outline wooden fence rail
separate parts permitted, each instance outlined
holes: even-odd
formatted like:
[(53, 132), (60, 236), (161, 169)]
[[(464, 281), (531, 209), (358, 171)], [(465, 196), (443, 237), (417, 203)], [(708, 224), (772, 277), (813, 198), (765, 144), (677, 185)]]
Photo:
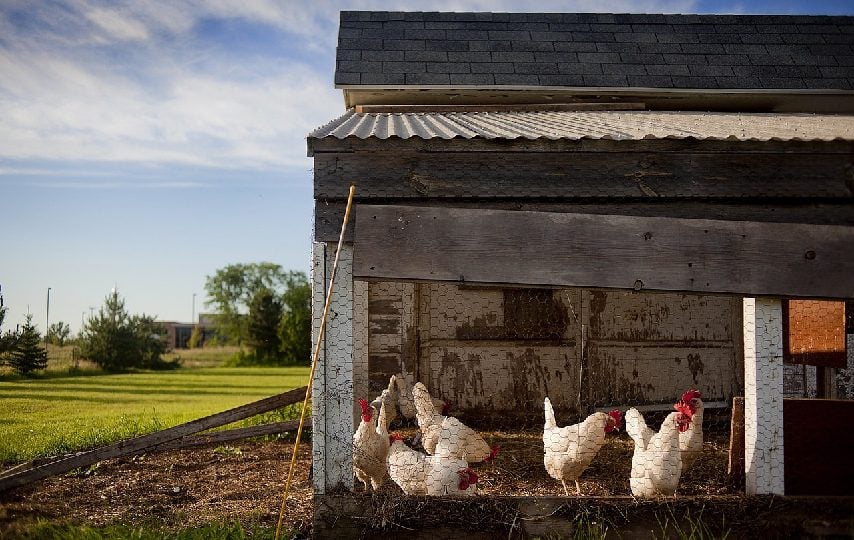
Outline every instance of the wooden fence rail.
[[(37, 461), (30, 467), (16, 467), (0, 475), (0, 493), (50, 476), (67, 472), (76, 468), (88, 466), (103, 460), (136, 454), (183, 438), (208, 429), (225, 425), (288, 405), (300, 402), (305, 398), (306, 387), (302, 387), (218, 413), (163, 430), (72, 455), (47, 462)], [(207, 438), (209, 442), (216, 442), (224, 439), (209, 439), (216, 434), (196, 438), (200, 440)], [(276, 430), (285, 431), (282, 425), (291, 423), (280, 423)], [(259, 425), (255, 427), (259, 435), (264, 434)], [(234, 438), (240, 438), (254, 435), (242, 435)], [(253, 428), (241, 428), (247, 430)]]

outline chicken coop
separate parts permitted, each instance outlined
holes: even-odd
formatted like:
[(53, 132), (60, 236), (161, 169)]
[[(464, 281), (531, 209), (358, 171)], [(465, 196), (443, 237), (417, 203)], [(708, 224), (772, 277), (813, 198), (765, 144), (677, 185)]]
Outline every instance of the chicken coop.
[[(835, 460), (854, 439), (834, 427), (854, 422), (854, 403), (844, 400), (849, 383), (851, 314), (844, 303), (854, 296), (854, 17), (577, 14), (341, 12), (335, 82), (344, 94), (346, 112), (308, 135), (308, 151), (314, 162), (313, 312), (317, 336), (339, 242), (343, 238), (313, 392), (313, 471), (316, 536), (413, 535), (413, 531), (478, 537), (574, 534), (581, 522), (620, 529), (661, 520), (661, 512), (702, 513), (731, 521), (760, 513), (784, 527), (818, 504), (762, 495), (844, 495), (821, 507), (828, 519), (852, 516), (854, 469)], [(442, 458), (446, 436), (431, 441), (430, 418), (437, 426), (456, 421), (488, 445), (477, 459), (466, 459), (444, 492), (398, 482), (391, 454), (404, 452), (424, 470)], [(702, 435), (690, 460), (674, 446), (679, 466), (673, 489), (646, 500), (634, 481), (649, 440), (681, 441), (684, 430)], [(359, 430), (386, 438), (381, 461), (385, 482), (358, 481)], [(550, 432), (580, 448), (595, 441), (596, 450), (577, 472), (552, 463), (577, 450), (549, 453)], [(340, 236), (350, 185), (356, 185), (351, 221)], [(420, 398), (417, 413), (407, 414), (404, 400)], [(454, 430), (450, 445), (470, 443)]]

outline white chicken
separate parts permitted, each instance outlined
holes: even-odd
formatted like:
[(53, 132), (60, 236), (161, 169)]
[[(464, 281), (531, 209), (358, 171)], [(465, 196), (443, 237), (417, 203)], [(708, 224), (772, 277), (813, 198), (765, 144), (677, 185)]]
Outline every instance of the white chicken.
[(553, 408), (548, 396), (544, 401), (545, 419), (543, 436), (544, 450), (544, 465), (549, 475), (562, 483), (566, 495), (570, 495), (566, 483), (569, 479), (575, 481), (577, 495), (581, 493), (580, 485), (578, 479), (605, 443), (605, 434), (619, 428), (621, 417), (621, 412), (616, 410), (609, 413), (597, 412), (590, 415), (578, 424), (561, 427), (557, 426)]
[(685, 392), (682, 396), (680, 401), (676, 406), (677, 410), (686, 414), (690, 417), (690, 427), (685, 431), (679, 433), (679, 446), (681, 453), (683, 474), (690, 468), (701, 455), (703, 446), (703, 403), (700, 392), (692, 389)]
[(427, 453), (433, 455), (440, 455), (447, 458), (451, 457), (464, 459), (468, 463), (477, 463), (494, 459), (499, 449), (498, 446), (491, 448), (481, 435), (456, 418), (437, 413), (428, 391), (422, 383), (417, 382), (413, 390), (413, 396), (417, 411), (416, 417), (422, 434), (421, 443)]
[[(390, 380), (389, 389), (395, 386), (399, 409), (402, 416), (409, 420), (416, 418), (417, 410), (413, 396), (413, 390), (404, 374), (401, 373), (396, 375), (392, 375)], [(444, 414), (447, 414), (447, 405), (442, 399), (430, 397), (435, 409), (440, 411)]]
[[(388, 434), (382, 423), (378, 423), (375, 412), (365, 399), (360, 399), (359, 403), (362, 410), (362, 420), (353, 437), (353, 466), (356, 477), (365, 485), (365, 491), (376, 490), (383, 484), (387, 470), (386, 464), (389, 447), (389, 439)], [(380, 416), (385, 415), (383, 403), (380, 410)]]
[(630, 423), (647, 429), (642, 415), (633, 408), (626, 412), (627, 429), (635, 444), (632, 460), (630, 483), (632, 494), (637, 497), (652, 497), (658, 495), (673, 495), (678, 486), (682, 470), (682, 462), (679, 447), (679, 434), (687, 429), (691, 418), (680, 412), (670, 413), (663, 422), (659, 431), (651, 436), (648, 440), (644, 440), (643, 433), (650, 433), (643, 429), (628, 428)]
[(426, 495), (427, 455), (416, 451), (405, 445), (399, 435), (392, 434), (387, 460), (389, 476), (393, 482), (399, 486), (406, 495)]
[(388, 388), (383, 390), (379, 396), (372, 401), (370, 405), (376, 410), (380, 411), (378, 425), (382, 425), (385, 430), (386, 434), (392, 421), (396, 418), (397, 400), (397, 388), (391, 380)]
[(399, 435), (393, 434), (390, 438), (392, 442), (388, 454), (388, 473), (393, 482), (399, 486), (406, 495), (425, 495), (438, 496), (445, 495), (468, 496), (476, 494), (477, 475), (469, 467), (465, 460), (458, 458), (438, 456), (429, 456), (412, 449), (405, 445)]

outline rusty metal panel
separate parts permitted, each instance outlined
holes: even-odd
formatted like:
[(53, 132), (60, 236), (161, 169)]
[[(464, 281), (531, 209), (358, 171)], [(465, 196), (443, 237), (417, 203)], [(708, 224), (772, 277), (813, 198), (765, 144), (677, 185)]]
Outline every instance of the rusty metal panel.
[(784, 335), (784, 361), (791, 363), (827, 367), (842, 368), (846, 366), (846, 302), (813, 300), (790, 300), (785, 302)]
[(503, 326), (504, 322), (503, 292), (500, 288), (470, 287), (444, 283), (431, 283), (421, 286), (421, 296), (426, 316), (425, 323), (429, 325), (429, 338), (434, 339), (456, 339), (459, 331), (468, 328), (486, 328)]
[(729, 399), (736, 393), (737, 381), (736, 373), (731, 368), (735, 354), (733, 345), (698, 348), (701, 343), (681, 345), (663, 345), (636, 343), (588, 343), (587, 366), (589, 379), (590, 399), (591, 403), (612, 405), (674, 402), (687, 388), (699, 388), (707, 400), (712, 401)]
[(614, 341), (677, 341), (694, 343), (714, 341), (731, 342), (733, 338), (733, 326), (732, 321), (733, 299), (729, 297), (688, 294), (662, 294), (614, 291), (590, 291), (589, 335), (591, 339)]
[(579, 386), (578, 369), (578, 348), (574, 346), (550, 346), (528, 347), (510, 344), (500, 344), (490, 345), (469, 343), (456, 345), (427, 347), (425, 351), (430, 363), (432, 376), (431, 384), (436, 394), (460, 408), (476, 408), (504, 410), (518, 408), (528, 410), (541, 408), (544, 396), (549, 396), (558, 409), (577, 409), (577, 399)]
[(594, 403), (649, 403), (670, 401), (691, 387), (700, 389), (706, 399), (728, 399), (737, 394), (741, 384), (740, 348), (734, 345), (740, 339), (739, 326), (740, 300), (728, 297), (681, 294), (664, 294), (615, 291), (585, 291), (584, 308), (589, 325), (585, 350), (587, 399)]
[(378, 282), (370, 284), (369, 342), (372, 389), (376, 393), (384, 387), (390, 374), (403, 371), (411, 381), (421, 380), (433, 393), (463, 409), (511, 410), (519, 407), (538, 408), (547, 394), (558, 409), (582, 411), (606, 404), (668, 403), (690, 387), (699, 388), (709, 400), (726, 399), (739, 394), (742, 385), (740, 299), (697, 295), (591, 291), (574, 288), (561, 289), (488, 287), (436, 282), (415, 284)]
[(580, 343), (577, 311), (580, 303), (580, 290), (525, 289), (490, 287), (477, 287), (457, 284), (429, 283), (420, 286), (421, 378), (436, 394), (462, 408), (487, 408), (503, 410), (521, 407), (528, 409), (538, 406), (547, 394), (558, 408), (576, 408), (578, 404)]

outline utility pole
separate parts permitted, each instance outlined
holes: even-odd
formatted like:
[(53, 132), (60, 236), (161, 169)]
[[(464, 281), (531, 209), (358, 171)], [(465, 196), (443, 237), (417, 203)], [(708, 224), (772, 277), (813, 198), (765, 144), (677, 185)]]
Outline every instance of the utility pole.
[(195, 324), (195, 301), (197, 294), (193, 292), (192, 297), (192, 313), (191, 322), (194, 326)]

